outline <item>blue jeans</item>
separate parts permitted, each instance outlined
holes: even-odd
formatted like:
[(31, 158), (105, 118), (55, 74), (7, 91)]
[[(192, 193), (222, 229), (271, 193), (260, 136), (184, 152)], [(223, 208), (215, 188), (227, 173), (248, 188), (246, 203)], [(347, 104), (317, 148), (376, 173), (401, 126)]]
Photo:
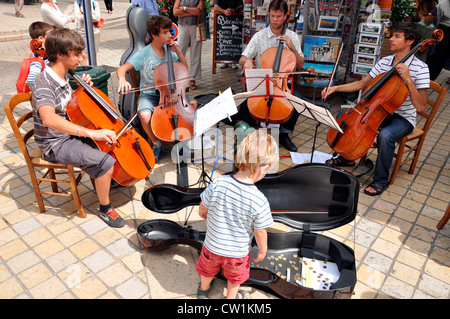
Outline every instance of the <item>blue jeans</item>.
[(381, 123), (380, 127), (382, 127), (377, 137), (378, 155), (375, 166), (374, 175), (374, 182), (385, 187), (388, 183), (390, 166), (391, 166), (394, 155), (396, 145), (395, 144), (396, 140), (412, 132), (414, 128), (412, 124), (401, 116), (394, 114), (393, 116), (389, 116)]
[(138, 100), (138, 113), (147, 112), (149, 111), (153, 113), (153, 111), (154, 107), (158, 105), (160, 99), (160, 95), (156, 93), (141, 93)]

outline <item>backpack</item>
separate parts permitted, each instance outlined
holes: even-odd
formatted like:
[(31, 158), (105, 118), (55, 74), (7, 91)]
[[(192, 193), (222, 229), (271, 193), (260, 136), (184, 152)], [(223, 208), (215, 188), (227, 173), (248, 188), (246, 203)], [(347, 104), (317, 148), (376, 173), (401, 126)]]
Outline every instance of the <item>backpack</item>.
[(17, 93), (26, 93), (31, 91), (31, 90), (27, 84), (26, 81), (29, 74), (30, 69), (30, 65), (32, 62), (39, 61), (41, 64), (41, 70), (43, 70), (45, 66), (45, 62), (42, 58), (36, 57), (32, 54), (31, 53), (30, 57), (24, 59), (22, 63), (18, 79), (17, 80), (16, 85)]

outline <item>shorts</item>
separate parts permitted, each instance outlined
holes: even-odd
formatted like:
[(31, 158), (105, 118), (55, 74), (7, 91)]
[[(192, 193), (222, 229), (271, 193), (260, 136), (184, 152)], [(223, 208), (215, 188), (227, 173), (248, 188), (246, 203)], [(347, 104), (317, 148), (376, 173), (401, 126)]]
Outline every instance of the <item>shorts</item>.
[(153, 114), (153, 110), (155, 106), (159, 105), (160, 96), (159, 94), (151, 93), (141, 93), (138, 100), (138, 112), (139, 114), (143, 112), (152, 112)]
[(71, 136), (65, 141), (52, 147), (45, 159), (50, 162), (62, 164), (66, 165), (70, 164), (74, 166), (83, 169), (91, 177), (95, 179), (104, 175), (114, 164), (116, 160), (110, 155), (99, 150), (95, 144), (91, 139), (75, 137), (76, 136)]
[(245, 282), (249, 278), (250, 270), (250, 261), (251, 255), (250, 253), (246, 256), (240, 258), (226, 257), (215, 254), (211, 252), (203, 246), (200, 256), (195, 266), (196, 269), (199, 274), (205, 277), (213, 277), (223, 268), (223, 274), (230, 283), (235, 285), (239, 285)]

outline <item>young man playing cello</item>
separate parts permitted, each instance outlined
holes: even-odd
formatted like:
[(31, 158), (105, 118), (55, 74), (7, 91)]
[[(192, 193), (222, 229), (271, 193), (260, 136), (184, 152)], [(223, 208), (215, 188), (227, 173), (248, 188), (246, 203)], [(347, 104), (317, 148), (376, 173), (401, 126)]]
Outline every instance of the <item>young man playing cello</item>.
[[(288, 6), (286, 0), (272, 0), (269, 6), (270, 25), (266, 28), (256, 33), (251, 39), (238, 62), (243, 68), (243, 74), (245, 74), (245, 70), (253, 68), (253, 64), (252, 59), (255, 58), (256, 62), (256, 68), (260, 68), (261, 62), (261, 57), (265, 50), (274, 47), (278, 47), (279, 41), (283, 42), (285, 47), (292, 51), (296, 58), (296, 69), (300, 69), (303, 67), (304, 59), (298, 35), (293, 31), (286, 29), (286, 33), (282, 35), (283, 26), (288, 14)], [(280, 144), (290, 151), (297, 152), (297, 148), (291, 141), (288, 134), (292, 134), (299, 114), (294, 108), (294, 112), (287, 122), (280, 125)], [(293, 95), (301, 98), (301, 94), (294, 87)]]
[[(147, 21), (147, 33), (152, 39), (151, 44), (137, 52), (124, 64), (117, 69), (117, 76), (119, 81), (118, 88), (118, 92), (124, 94), (128, 93), (131, 89), (131, 85), (125, 78), (125, 73), (133, 68), (140, 72), (141, 77), (140, 84), (141, 87), (149, 87), (141, 91), (138, 102), (138, 111), (142, 127), (147, 135), (154, 152), (155, 160), (158, 162), (162, 148), (161, 143), (153, 133), (151, 126), (151, 118), (153, 113), (154, 107), (158, 105), (160, 100), (160, 94), (154, 89), (153, 72), (156, 67), (162, 63), (167, 62), (166, 54), (164, 45), (170, 45), (172, 57), (173, 61), (182, 63), (187, 69), (188, 65), (187, 62), (177, 43), (173, 40), (170, 30), (172, 26), (172, 21), (168, 18), (163, 16), (153, 15)], [(197, 102), (193, 100), (189, 102), (193, 107), (197, 108)]]
[[(105, 129), (92, 130), (72, 123), (67, 118), (66, 106), (72, 97), (72, 91), (66, 73), (70, 70), (76, 69), (83, 59), (82, 52), (86, 46), (82, 37), (75, 31), (67, 29), (56, 29), (47, 35), (45, 42), (45, 47), (50, 66), (37, 76), (32, 91), (32, 99), (33, 117), (35, 129), (35, 140), (42, 153), (44, 159), (52, 163), (70, 164), (83, 169), (94, 181), (96, 191), (100, 204), (99, 216), (111, 227), (121, 227), (125, 225), (125, 221), (117, 213), (111, 205), (109, 194), (115, 159), (108, 154), (98, 150), (92, 140), (101, 141), (115, 142), (116, 136), (114, 131)], [(92, 86), (90, 75), (83, 75), (83, 80)]]
[[(371, 196), (380, 195), (388, 186), (389, 171), (393, 159), (395, 148), (395, 140), (412, 132), (416, 123), (416, 113), (424, 110), (427, 102), (426, 92), (429, 87), (430, 82), (428, 66), (413, 55), (404, 63), (397, 64), (401, 59), (407, 55), (420, 39), (421, 35), (417, 25), (411, 22), (402, 22), (393, 28), (393, 34), (390, 40), (390, 48), (395, 54), (381, 59), (374, 67), (369, 74), (359, 81), (337, 86), (330, 87), (328, 91), (328, 95), (338, 92), (351, 92), (360, 90), (364, 90), (374, 77), (382, 73), (386, 72), (395, 66), (402, 80), (406, 85), (409, 91), (409, 95), (401, 106), (395, 111), (393, 115), (389, 115), (381, 124), (379, 133), (377, 137), (378, 155), (376, 162), (373, 181), (369, 186), (365, 188), (364, 193)], [(328, 160), (326, 164), (338, 166), (355, 166), (355, 161), (349, 161), (340, 155), (339, 157)], [(327, 96), (326, 88), (322, 92), (322, 97), (324, 100)]]

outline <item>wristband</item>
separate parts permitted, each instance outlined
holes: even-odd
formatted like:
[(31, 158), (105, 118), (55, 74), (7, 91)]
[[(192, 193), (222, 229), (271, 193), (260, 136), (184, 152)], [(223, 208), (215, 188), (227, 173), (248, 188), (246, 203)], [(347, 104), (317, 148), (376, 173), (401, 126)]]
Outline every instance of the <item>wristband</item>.
[(80, 132), (81, 124), (77, 129), (77, 136), (80, 137)]

